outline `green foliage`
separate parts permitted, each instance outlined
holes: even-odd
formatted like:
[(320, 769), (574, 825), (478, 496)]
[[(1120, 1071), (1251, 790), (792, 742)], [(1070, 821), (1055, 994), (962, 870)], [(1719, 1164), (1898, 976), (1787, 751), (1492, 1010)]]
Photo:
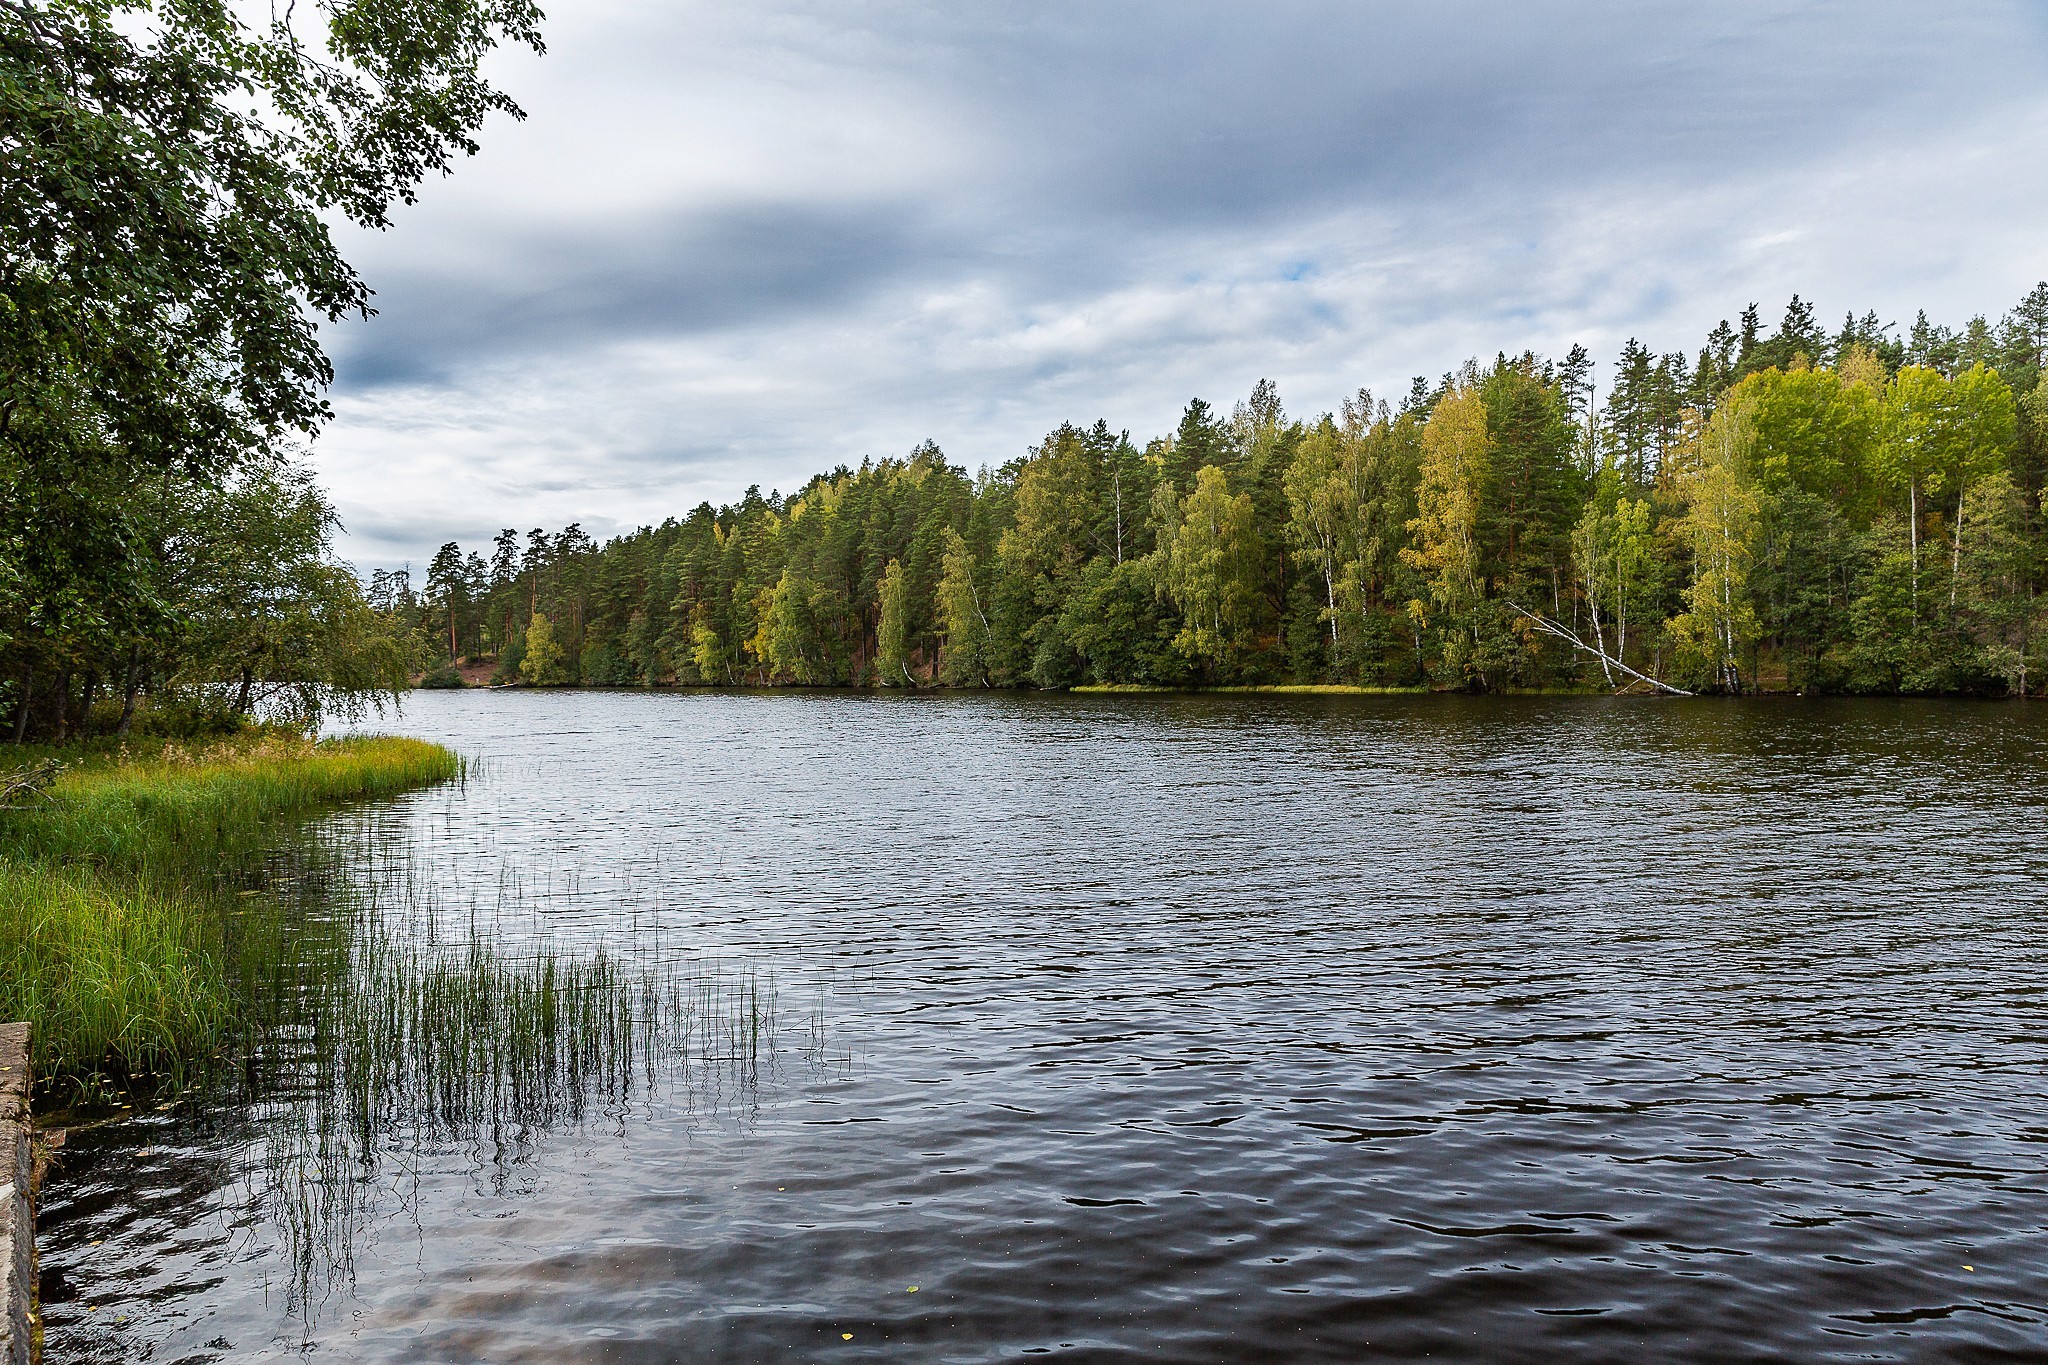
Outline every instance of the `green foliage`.
[(879, 622), (877, 626), (876, 668), (878, 679), (884, 686), (915, 685), (916, 680), (909, 670), (908, 637), (909, 596), (906, 576), (900, 561), (891, 558), (879, 589)]
[(524, 648), (520, 669), (524, 680), (538, 686), (559, 686), (569, 682), (566, 654), (556, 639), (552, 623), (546, 615), (535, 615), (528, 626), (524, 638)]
[(579, 530), (500, 534), (490, 558), (444, 546), (423, 597), (387, 580), (383, 594), (414, 637), (497, 649), (501, 677), (517, 675), (533, 619), (544, 615), (570, 676), (656, 683), (997, 686), (1274, 686), (1608, 689), (1659, 681), (1725, 689), (2020, 692), (2041, 679), (2042, 479), (2048, 476), (2048, 390), (2040, 376), (2048, 318), (2048, 285), (2000, 323), (1900, 342), (1868, 315), (1829, 335), (1797, 300), (1774, 335), (1755, 316), (1713, 329), (1695, 362), (1630, 344), (1604, 406), (1592, 403), (1590, 357), (1501, 356), (1416, 388), (1399, 412), (1361, 392), (1332, 413), (1296, 421), (1266, 380), (1229, 412), (1191, 402), (1176, 429), (1139, 447), (1104, 423), (1059, 426), (1016, 461), (969, 476), (934, 446), (818, 476), (789, 496), (757, 490), (596, 546)]
[(1208, 680), (1234, 681), (1254, 643), (1258, 549), (1253, 503), (1248, 493), (1231, 494), (1226, 472), (1212, 464), (1197, 470), (1194, 489), (1184, 500), (1170, 500), (1170, 486), (1161, 486), (1165, 497), (1157, 505), (1163, 523), (1157, 556), (1162, 586), (1182, 616), (1173, 644)]
[(230, 1027), (236, 1013), (218, 927), (209, 911), (151, 889), (110, 883), (87, 869), (55, 868), (0, 859), (0, 934), (11, 947), (0, 959), (0, 1013), (33, 1024), (38, 1068), (44, 1074), (83, 1073), (110, 1066), (125, 1072), (160, 1071), (205, 1050)]
[(988, 658), (992, 634), (976, 580), (977, 564), (960, 533), (947, 527), (941, 579), (937, 591), (943, 638), (940, 674), (947, 685), (989, 685)]
[(488, 112), (519, 112), (479, 71), (500, 42), (540, 48), (531, 0), (456, 0), (430, 7), (385, 0), (316, 0), (305, 35), (287, 5), (258, 22), (215, 0), (40, 0), (0, 6), (0, 273), (0, 591), (0, 691), (16, 740), (73, 735), (98, 685), (120, 680), (125, 725), (140, 690), (224, 686), (239, 692), (241, 709), (289, 713), (304, 723), (388, 693), (412, 659), (366, 617), (349, 574), (326, 555), (330, 510), (283, 463), (294, 439), (312, 436), (326, 419), (331, 368), (319, 345), (320, 326), (368, 310), (369, 289), (334, 249), (333, 223), (385, 227), (389, 206), (465, 153)]
[(1750, 465), (1754, 457), (1755, 435), (1749, 403), (1740, 400), (1720, 407), (1688, 450), (1678, 478), (1687, 511), (1672, 527), (1689, 552), (1694, 574), (1683, 594), (1685, 609), (1669, 622), (1681, 669), (1713, 689), (1742, 691), (1742, 666), (1761, 629), (1748, 584), (1756, 553), (1761, 504)]

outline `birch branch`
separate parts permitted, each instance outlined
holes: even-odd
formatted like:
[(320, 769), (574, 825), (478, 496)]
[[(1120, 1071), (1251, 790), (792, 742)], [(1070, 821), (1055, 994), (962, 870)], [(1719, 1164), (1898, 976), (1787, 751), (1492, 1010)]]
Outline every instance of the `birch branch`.
[(1635, 670), (1603, 650), (1585, 642), (1576, 632), (1552, 619), (1531, 611), (1509, 600), (1506, 604), (1527, 618), (1542, 631), (1600, 659), (1603, 663), (1646, 683), (1658, 690), (1680, 696), (1691, 696), (1695, 694), (1668, 684)]

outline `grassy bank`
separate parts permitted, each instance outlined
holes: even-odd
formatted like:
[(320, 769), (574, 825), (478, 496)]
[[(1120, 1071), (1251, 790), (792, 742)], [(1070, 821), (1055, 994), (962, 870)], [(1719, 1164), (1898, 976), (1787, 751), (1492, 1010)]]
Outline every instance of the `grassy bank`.
[(245, 858), (271, 841), (278, 824), (329, 804), (398, 793), (460, 774), (460, 759), (438, 746), (401, 738), (351, 739), (321, 743), (268, 737), (197, 748), (166, 743), (149, 749), (61, 754), (70, 763), (42, 797), (0, 813), (0, 1018), (33, 1022), (39, 1075), (119, 1079), (172, 1070), (215, 1047), (241, 1023), (245, 1007), (234, 931), (250, 917), (235, 909), (232, 883)]

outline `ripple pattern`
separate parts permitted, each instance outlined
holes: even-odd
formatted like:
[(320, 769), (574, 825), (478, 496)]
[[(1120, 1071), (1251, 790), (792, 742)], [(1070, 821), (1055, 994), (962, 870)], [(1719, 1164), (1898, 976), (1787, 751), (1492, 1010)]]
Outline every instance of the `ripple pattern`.
[(840, 1051), (715, 1114), (650, 1107), (553, 1135), (499, 1180), (466, 1148), (426, 1152), (356, 1254), (354, 1284), (299, 1315), (267, 1293), (266, 1233), (237, 1185), (256, 1158), (231, 1115), (152, 1121), (79, 1142), (44, 1215), (52, 1358), (254, 1359), (309, 1349), (343, 1360), (1330, 1360), (2039, 1360), (2048, 1354), (2048, 852), (2039, 836), (2048, 723), (2026, 707), (1902, 702), (1677, 702), (1549, 699), (449, 693), (409, 701), (405, 726), (484, 760), (469, 784), (335, 818), (360, 837), (365, 872), (428, 887), (421, 913), (490, 923), (505, 941), (641, 943), (776, 964), (782, 994), (827, 1020)]

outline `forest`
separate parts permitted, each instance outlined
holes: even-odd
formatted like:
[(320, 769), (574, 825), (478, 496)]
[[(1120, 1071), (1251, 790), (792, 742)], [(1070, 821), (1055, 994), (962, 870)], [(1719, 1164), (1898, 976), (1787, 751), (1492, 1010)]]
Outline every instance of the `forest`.
[(495, 681), (551, 685), (812, 685), (985, 687), (1339, 685), (1500, 691), (1523, 689), (2028, 694), (2042, 685), (2043, 479), (2048, 473), (2048, 283), (1994, 323), (1976, 316), (1960, 331), (1918, 317), (1903, 336), (1869, 312), (1829, 330), (1797, 295), (1768, 334), (1753, 304), (1688, 355), (1627, 343), (1601, 387), (1589, 353), (1496, 355), (1387, 400), (1362, 390), (1334, 412), (1296, 418), (1266, 380), (1227, 413), (1197, 398), (1172, 432), (1139, 443), (1104, 421), (1059, 427), (1014, 461), (969, 475), (933, 445), (821, 474), (790, 495), (750, 488), (741, 499), (598, 543), (581, 528), (501, 532), (488, 550), (444, 544), (416, 587), (409, 569), (372, 577), (369, 605), (441, 662), (428, 684), (458, 685), (457, 663), (493, 664)]

